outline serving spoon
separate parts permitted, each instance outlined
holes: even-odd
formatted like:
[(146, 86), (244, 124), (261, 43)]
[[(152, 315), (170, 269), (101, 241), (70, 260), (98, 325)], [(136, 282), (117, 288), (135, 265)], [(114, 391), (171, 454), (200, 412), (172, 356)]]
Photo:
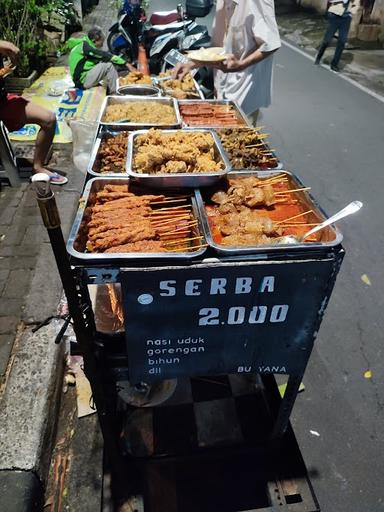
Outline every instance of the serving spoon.
[(319, 231), (341, 219), (356, 212), (362, 208), (363, 203), (359, 201), (353, 201), (344, 208), (304, 234), (302, 236), (288, 235), (280, 237), (277, 243), (280, 245), (291, 244), (295, 244), (300, 243), (309, 236)]

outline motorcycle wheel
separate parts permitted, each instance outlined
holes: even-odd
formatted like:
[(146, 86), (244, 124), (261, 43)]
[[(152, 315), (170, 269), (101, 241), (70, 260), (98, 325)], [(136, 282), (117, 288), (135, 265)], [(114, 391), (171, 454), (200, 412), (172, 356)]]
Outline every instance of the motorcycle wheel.
[(116, 44), (116, 40), (122, 36), (120, 32), (116, 31), (117, 32), (110, 32), (107, 38), (107, 45), (110, 52), (116, 55), (121, 56), (131, 62), (135, 59), (134, 58), (132, 47), (126, 41), (124, 46)]

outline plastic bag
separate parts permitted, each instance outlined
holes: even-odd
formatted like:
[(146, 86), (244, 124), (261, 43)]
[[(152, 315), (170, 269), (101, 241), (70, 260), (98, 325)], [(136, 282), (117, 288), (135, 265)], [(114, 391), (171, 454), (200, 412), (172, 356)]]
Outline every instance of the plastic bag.
[(78, 170), (85, 174), (87, 170), (94, 142), (97, 124), (75, 119), (70, 121), (69, 125), (72, 131), (73, 151), (73, 163)]

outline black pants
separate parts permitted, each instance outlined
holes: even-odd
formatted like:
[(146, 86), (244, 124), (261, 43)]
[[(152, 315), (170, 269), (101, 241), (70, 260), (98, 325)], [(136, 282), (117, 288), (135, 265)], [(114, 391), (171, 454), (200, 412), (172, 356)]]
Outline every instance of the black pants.
[(349, 31), (352, 18), (350, 15), (339, 16), (329, 12), (327, 16), (329, 24), (320, 47), (319, 51), (318, 58), (321, 58), (325, 50), (329, 45), (334, 35), (338, 32), (338, 40), (334, 56), (330, 65), (337, 66), (339, 62), (346, 43)]

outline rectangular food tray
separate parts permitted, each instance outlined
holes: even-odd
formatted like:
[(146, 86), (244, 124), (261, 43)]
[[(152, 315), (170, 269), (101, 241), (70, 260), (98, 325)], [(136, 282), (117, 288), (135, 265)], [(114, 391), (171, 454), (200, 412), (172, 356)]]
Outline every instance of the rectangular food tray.
[[(230, 100), (199, 100), (187, 99), (185, 100), (179, 100), (179, 105), (201, 104), (223, 105), (232, 107), (236, 113), (239, 119), (244, 122), (244, 125), (218, 125), (200, 126), (203, 128), (215, 129), (220, 128), (233, 128), (250, 127), (252, 126), (248, 118), (237, 103), (237, 102)], [(181, 120), (184, 128), (190, 128), (197, 129), (200, 127), (195, 125), (193, 126), (188, 125), (184, 120), (180, 111)]]
[[(145, 98), (138, 96), (107, 96), (104, 100), (102, 104), (98, 121), (100, 124), (111, 129), (140, 129), (153, 127), (162, 128), (176, 128), (181, 126), (181, 119), (177, 101), (173, 98), (165, 97), (145, 97)], [(173, 109), (175, 116), (175, 122), (168, 124), (163, 123), (127, 122), (122, 123), (116, 122), (107, 122), (103, 121), (104, 114), (108, 106), (121, 103), (124, 104), (132, 102), (153, 102), (154, 106), (158, 103), (163, 104), (170, 105)]]
[[(133, 164), (135, 140), (139, 135), (148, 133), (148, 130), (141, 130), (133, 132), (129, 137), (128, 144), (127, 171), (129, 176), (136, 180), (157, 188), (188, 187), (200, 187), (209, 186), (216, 182), (230, 171), (230, 165), (217, 135), (213, 130), (198, 128), (192, 130), (180, 130), (186, 133), (196, 132), (210, 133), (214, 140), (214, 149), (216, 157), (224, 163), (224, 170), (214, 173), (204, 173), (200, 172), (196, 173), (164, 174), (148, 174), (138, 173), (133, 170)], [(163, 130), (167, 133), (174, 133), (179, 130)]]
[[(89, 164), (87, 170), (88, 174), (94, 177), (101, 177), (105, 178), (116, 177), (122, 178), (127, 176), (126, 170), (126, 166), (124, 166), (124, 170), (120, 173), (102, 173), (98, 172), (98, 156), (101, 144), (105, 139), (119, 135), (122, 131), (114, 131), (107, 129), (101, 129), (98, 134), (97, 138), (95, 140), (90, 157)], [(128, 140), (128, 134), (127, 137)]]
[[(251, 254), (259, 255), (263, 253), (272, 255), (301, 251), (314, 251), (314, 250), (327, 252), (331, 248), (340, 245), (343, 238), (341, 233), (336, 226), (330, 226), (322, 230), (322, 238), (320, 242), (316, 243), (302, 243), (286, 245), (266, 245), (244, 246), (231, 247), (216, 243), (213, 238), (211, 229), (205, 207), (208, 191), (195, 189), (195, 195), (205, 237), (209, 246), (216, 250), (219, 255), (232, 256)], [(302, 188), (304, 187), (301, 181), (294, 175), (287, 171), (272, 171), (230, 172), (226, 178), (239, 178), (247, 176), (257, 176), (261, 178), (265, 178), (283, 174), (288, 178), (293, 189)], [(301, 204), (305, 206), (307, 210), (313, 210), (312, 216), (313, 221), (320, 222), (325, 220), (327, 216), (312, 196), (307, 191), (295, 193), (295, 197), (300, 198)]]
[[(277, 159), (277, 165), (274, 167), (260, 167), (256, 166), (251, 168), (247, 168), (235, 167), (231, 164), (232, 171), (239, 171), (250, 172), (259, 171), (282, 170), (284, 166), (282, 162), (277, 158), (275, 151), (271, 151), (270, 147), (266, 142), (262, 142), (263, 146), (262, 149), (270, 152), (272, 156)], [(223, 127), (219, 129), (217, 127), (218, 136), (221, 141), (220, 134), (220, 130), (225, 130), (226, 128), (236, 130), (236, 129), (240, 130), (242, 129), (255, 130), (255, 128), (251, 126), (246, 127)], [(223, 145), (223, 149), (229, 161), (230, 161), (230, 156), (227, 151)]]
[[(96, 193), (101, 190), (108, 184), (117, 184), (115, 185), (129, 184), (129, 178), (113, 178), (109, 177), (95, 178), (88, 181), (85, 187), (76, 216), (71, 229), (67, 243), (67, 252), (77, 260), (81, 260), (85, 264), (100, 264), (111, 265), (128, 260), (181, 260), (190, 259), (201, 256), (205, 251), (206, 247), (197, 247), (195, 251), (186, 252), (136, 253), (87, 253), (85, 247), (86, 242), (85, 225), (85, 216), (86, 208), (94, 204)], [(191, 200), (193, 215), (198, 221), (198, 225), (193, 229), (197, 231), (193, 236), (203, 236), (203, 233), (195, 197), (192, 195)], [(204, 245), (204, 237), (200, 243)], [(143, 189), (144, 194), (149, 191)]]

